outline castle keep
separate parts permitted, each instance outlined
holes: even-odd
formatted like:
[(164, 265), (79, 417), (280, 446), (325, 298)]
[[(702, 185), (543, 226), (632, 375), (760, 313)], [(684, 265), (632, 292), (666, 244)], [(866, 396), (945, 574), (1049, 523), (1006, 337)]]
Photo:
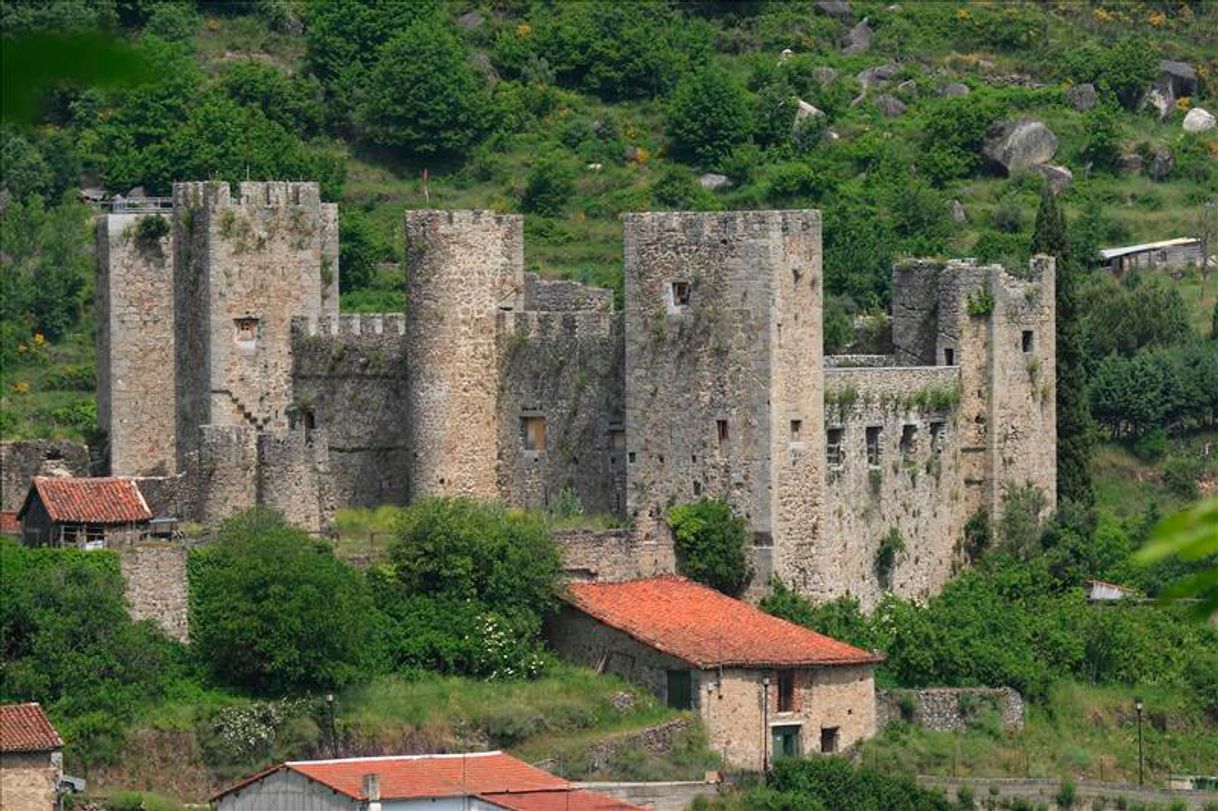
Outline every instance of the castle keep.
[(461, 494), (535, 508), (575, 497), (585, 511), (621, 514), (632, 526), (609, 576), (651, 575), (674, 565), (665, 516), (672, 505), (705, 497), (724, 497), (752, 527), (758, 585), (773, 573), (815, 599), (852, 593), (870, 607), (887, 590), (908, 596), (935, 591), (966, 558), (965, 525), (974, 514), (998, 515), (1004, 486), (1032, 484), (1054, 497), (1054, 261), (1038, 257), (1024, 274), (970, 262), (912, 262), (894, 269), (891, 355), (823, 356), (821, 219), (817, 211), (631, 214), (624, 219), (624, 308), (618, 311), (610, 292), (524, 273), (522, 217), (479, 211), (410, 211), (405, 214), (407, 314), (338, 315), (338, 211), (306, 183), (192, 183), (175, 184), (171, 228), (149, 223), (157, 214), (110, 214), (98, 223), (99, 415), (110, 438), (110, 473), (155, 478), (186, 517), (211, 522), (258, 503), (274, 507), (305, 528), (322, 529), (337, 506), (403, 503), (428, 495)]

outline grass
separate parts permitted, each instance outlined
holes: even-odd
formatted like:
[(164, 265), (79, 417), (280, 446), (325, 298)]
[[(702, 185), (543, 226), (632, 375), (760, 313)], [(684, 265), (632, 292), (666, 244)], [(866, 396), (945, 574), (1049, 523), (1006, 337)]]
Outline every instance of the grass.
[(1143, 725), (1146, 777), (1149, 784), (1164, 784), (1169, 773), (1207, 773), (1218, 760), (1218, 741), (1214, 719), (1206, 717), (1187, 690), (1144, 687), (1105, 687), (1065, 682), (1054, 687), (1046, 705), (1028, 705), (1024, 731), (1004, 734), (985, 722), (964, 733), (931, 732), (898, 724), (863, 746), (862, 761), (881, 770), (943, 776), (1065, 778), (1126, 782), (1137, 781), (1138, 756), (1135, 694), (1145, 702)]
[(0, 434), (6, 439), (47, 438), (65, 439), (86, 442), (90, 436), (86, 426), (74, 415), (90, 407), (96, 401), (92, 385), (80, 390), (88, 381), (84, 380), (70, 391), (60, 387), (65, 370), (91, 368), (95, 360), (94, 344), (86, 332), (80, 332), (57, 344), (46, 343), (40, 347), (31, 346), (24, 362), (0, 367)]
[[(1162, 462), (1149, 462), (1138, 458), (1125, 443), (1106, 442), (1097, 447), (1093, 462), (1093, 479), (1096, 491), (1097, 505), (1120, 519), (1136, 518), (1145, 514), (1153, 504), (1163, 515), (1184, 508), (1189, 502), (1171, 490), (1163, 480)], [(1218, 432), (1202, 431), (1188, 436), (1171, 440), (1166, 458), (1182, 455), (1203, 455), (1207, 447), (1211, 448), (1205, 478), (1210, 484), (1203, 483), (1203, 490), (1218, 478), (1218, 456), (1212, 450), (1218, 440)]]

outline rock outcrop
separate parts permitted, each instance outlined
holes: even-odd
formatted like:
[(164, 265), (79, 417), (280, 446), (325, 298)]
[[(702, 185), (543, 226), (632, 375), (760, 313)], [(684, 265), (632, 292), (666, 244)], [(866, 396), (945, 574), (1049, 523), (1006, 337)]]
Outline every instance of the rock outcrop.
[(854, 26), (847, 35), (846, 43), (842, 53), (849, 54), (865, 53), (869, 50), (871, 39), (874, 33), (869, 23), (868, 19), (864, 18), (861, 22)]
[(1094, 85), (1089, 83), (1085, 83), (1071, 87), (1066, 91), (1066, 95), (1072, 106), (1077, 111), (1086, 111), (1095, 107), (1097, 102), (1097, 94)]
[(1030, 168), (1038, 164), (1047, 164), (1056, 152), (1058, 140), (1054, 133), (1042, 122), (1026, 117), (996, 125), (989, 130), (982, 151), (984, 158), (1005, 170), (1008, 174)]
[(1202, 108), (1194, 108), (1188, 112), (1183, 121), (1183, 131), (1190, 133), (1196, 133), (1205, 132), (1214, 129), (1218, 122), (1213, 114)]
[(1031, 168), (1045, 177), (1052, 194), (1056, 195), (1071, 185), (1073, 181), (1073, 174), (1068, 168), (1059, 165), (1039, 164)]

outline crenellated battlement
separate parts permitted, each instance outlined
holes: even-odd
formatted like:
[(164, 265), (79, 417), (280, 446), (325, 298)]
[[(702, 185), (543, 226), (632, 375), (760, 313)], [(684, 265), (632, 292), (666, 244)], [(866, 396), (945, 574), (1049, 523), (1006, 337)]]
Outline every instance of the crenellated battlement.
[(296, 317), (292, 319), (293, 336), (312, 336), (317, 337), (383, 335), (404, 336), (406, 332), (406, 317), (404, 313), (359, 313), (317, 317)]

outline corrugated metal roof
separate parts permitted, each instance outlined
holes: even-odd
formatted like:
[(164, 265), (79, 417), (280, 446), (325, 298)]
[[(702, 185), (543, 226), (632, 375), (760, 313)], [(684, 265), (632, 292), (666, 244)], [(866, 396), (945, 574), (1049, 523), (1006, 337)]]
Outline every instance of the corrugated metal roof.
[(42, 752), (56, 750), (62, 748), (63, 742), (38, 703), (25, 703), (21, 704), (0, 705), (0, 752), (16, 753), (21, 752)]
[(1130, 254), (1189, 244), (1194, 244), (1199, 242), (1198, 238), (1188, 237), (1167, 240), (1143, 244), (1103, 249), (1099, 251), (1101, 258), (1110, 259)]
[(681, 577), (673, 575), (618, 583), (571, 582), (564, 598), (571, 606), (655, 649), (704, 669), (718, 666), (787, 667), (866, 664), (882, 661), (882, 657), (768, 614), (751, 605)]
[(153, 516), (135, 481), (129, 478), (63, 478), (36, 476), (18, 517), (24, 517), (36, 492), (54, 523), (123, 524), (150, 520)]

